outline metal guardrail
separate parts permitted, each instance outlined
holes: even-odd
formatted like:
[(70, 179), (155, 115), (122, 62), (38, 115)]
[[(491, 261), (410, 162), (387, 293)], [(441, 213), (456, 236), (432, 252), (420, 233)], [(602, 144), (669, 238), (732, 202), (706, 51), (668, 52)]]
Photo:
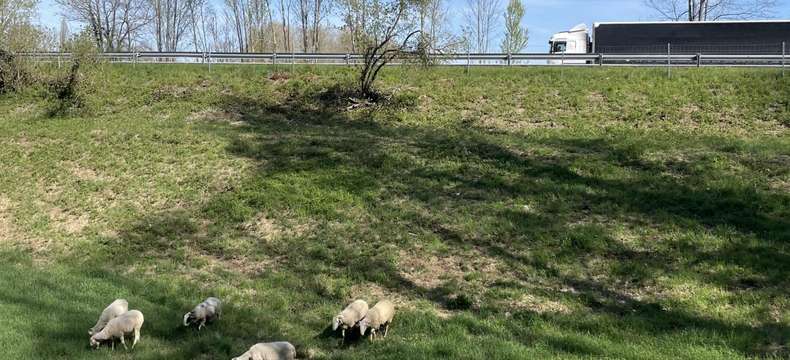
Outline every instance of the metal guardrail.
[[(673, 67), (732, 66), (785, 67), (786, 61), (785, 48), (781, 55), (759, 54), (708, 55), (704, 54), (628, 54), (560, 54), (526, 53), (511, 54), (503, 53), (468, 53), (434, 54), (428, 55), (439, 64), (453, 66), (538, 66), (542, 65), (557, 66), (650, 66)], [(250, 53), (198, 52), (110, 52), (97, 54), (101, 58), (112, 62), (143, 63), (192, 63), (208, 65), (226, 63), (259, 64), (311, 64), (334, 65), (352, 65), (360, 63), (364, 57), (360, 54), (336, 53)], [(58, 60), (70, 57), (72, 53), (46, 52), (18, 54), (41, 60)]]

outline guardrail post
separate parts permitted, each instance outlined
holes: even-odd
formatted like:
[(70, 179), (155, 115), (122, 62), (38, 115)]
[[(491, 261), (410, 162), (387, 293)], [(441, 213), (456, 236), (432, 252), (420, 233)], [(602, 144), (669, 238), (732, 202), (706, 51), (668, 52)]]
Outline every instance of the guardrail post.
[(509, 51), (508, 50), (507, 57), (507, 66), (511, 66), (512, 56), (511, 52)]
[(277, 67), (277, 54), (275, 51), (272, 56), (272, 63), (274, 67), (275, 71)]
[(135, 52), (133, 56), (133, 67), (136, 67), (136, 65), (138, 62), (139, 56), (140, 56), (139, 52)]
[(604, 63), (604, 56), (601, 52), (601, 54), (599, 54), (599, 66), (601, 66), (602, 67)]
[(467, 53), (467, 59), (466, 70), (465, 68), (467, 75), (470, 71), (471, 61), (471, 57), (470, 50), (468, 50)]
[(345, 61), (347, 66), (350, 66), (350, 54), (347, 53), (345, 56)]
[(697, 53), (696, 55), (697, 65), (698, 68), (701, 67), (701, 55), (702, 57), (701, 53)]
[(291, 60), (291, 70), (292, 74), (294, 72), (295, 64), (295, 51), (292, 47)]
[(564, 78), (564, 67), (565, 51), (562, 52), (560, 68), (561, 74), (561, 78)]
[(667, 46), (667, 75), (671, 80), (671, 43), (668, 43)]
[(212, 62), (211, 57), (211, 53), (210, 50), (207, 54), (207, 63), (209, 72), (211, 72), (211, 64)]

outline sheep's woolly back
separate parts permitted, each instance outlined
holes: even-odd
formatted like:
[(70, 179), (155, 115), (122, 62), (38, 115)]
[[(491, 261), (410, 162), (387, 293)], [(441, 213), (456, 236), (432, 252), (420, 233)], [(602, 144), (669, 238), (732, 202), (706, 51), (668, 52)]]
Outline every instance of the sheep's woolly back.
[(294, 346), (288, 342), (282, 341), (281, 342), (259, 343), (254, 345), (245, 353), (233, 359), (234, 360), (294, 360), (296, 357), (296, 351)]
[(209, 297), (201, 303), (196, 306), (193, 310), (183, 316), (183, 325), (188, 327), (190, 323), (205, 320), (213, 320), (221, 311), (221, 301), (217, 298), (213, 297)]
[(91, 339), (102, 340), (106, 340), (130, 333), (141, 328), (144, 321), (144, 316), (139, 310), (130, 310), (115, 318), (109, 321), (102, 331), (93, 335)]
[(101, 331), (107, 324), (111, 320), (115, 318), (128, 311), (128, 304), (127, 300), (123, 299), (116, 299), (103, 310), (99, 318), (96, 323), (89, 331), (89, 335), (92, 335)]
[(395, 309), (394, 304), (388, 300), (379, 301), (376, 305), (368, 311), (366, 317), (369, 321), (369, 326), (372, 328), (378, 328), (383, 325), (392, 321), (394, 314)]
[(341, 325), (345, 327), (352, 327), (360, 320), (365, 317), (368, 311), (368, 304), (363, 300), (356, 300), (347, 306), (335, 319), (333, 326), (333, 330), (336, 330)]

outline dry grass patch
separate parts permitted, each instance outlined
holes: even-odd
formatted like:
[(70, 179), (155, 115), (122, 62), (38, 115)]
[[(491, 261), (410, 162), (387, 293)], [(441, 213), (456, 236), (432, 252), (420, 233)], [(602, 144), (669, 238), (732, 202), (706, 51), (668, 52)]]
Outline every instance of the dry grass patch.
[(504, 302), (502, 307), (514, 310), (523, 310), (533, 312), (540, 314), (561, 314), (566, 315), (572, 313), (572, 309), (563, 303), (549, 299), (545, 297), (531, 294), (524, 294), (519, 298)]
[(10, 210), (12, 205), (10, 200), (4, 196), (0, 195), (0, 240), (4, 240), (12, 237), (15, 229), (13, 223), (13, 217)]
[(56, 229), (60, 230), (72, 235), (81, 233), (90, 223), (90, 217), (86, 214), (77, 215), (69, 212), (58, 207), (54, 207), (49, 212), (49, 220), (54, 223)]
[(107, 180), (106, 176), (98, 173), (97, 171), (91, 168), (83, 166), (75, 162), (67, 162), (65, 165), (68, 167), (72, 175), (76, 177), (77, 179), (85, 181), (100, 181)]
[(478, 250), (472, 250), (465, 254), (432, 255), (423, 253), (401, 250), (398, 259), (398, 266), (401, 276), (419, 287), (429, 291), (438, 289), (449, 283), (455, 283), (465, 285), (474, 285), (481, 288), (503, 278), (509, 278), (506, 272), (502, 272), (503, 266), (499, 260), (488, 256)]
[(245, 228), (250, 235), (256, 238), (261, 239), (268, 243), (273, 241), (283, 235), (283, 228), (265, 214), (263, 213), (259, 213), (249, 221), (242, 226)]
[(248, 124), (242, 120), (242, 115), (237, 112), (232, 112), (211, 108), (192, 113), (187, 118), (187, 122), (193, 122), (200, 121), (218, 123), (226, 123), (235, 126), (243, 126)]

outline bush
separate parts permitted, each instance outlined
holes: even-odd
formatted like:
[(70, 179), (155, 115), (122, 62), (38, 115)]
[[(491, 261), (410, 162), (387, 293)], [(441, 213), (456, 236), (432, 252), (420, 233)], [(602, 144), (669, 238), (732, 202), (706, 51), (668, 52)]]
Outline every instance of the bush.
[(25, 65), (24, 60), (8, 51), (0, 49), (0, 94), (8, 92), (12, 92), (18, 90), (30, 81), (30, 74)]
[(85, 103), (83, 94), (85, 89), (90, 87), (91, 74), (102, 64), (98, 57), (98, 50), (87, 33), (83, 33), (70, 40), (65, 49), (71, 53), (71, 64), (66, 73), (58, 73), (52, 78), (45, 82), (48, 86), (47, 92), (49, 97), (53, 98), (56, 102), (55, 107), (51, 112), (52, 115), (65, 112), (70, 109), (83, 107)]

